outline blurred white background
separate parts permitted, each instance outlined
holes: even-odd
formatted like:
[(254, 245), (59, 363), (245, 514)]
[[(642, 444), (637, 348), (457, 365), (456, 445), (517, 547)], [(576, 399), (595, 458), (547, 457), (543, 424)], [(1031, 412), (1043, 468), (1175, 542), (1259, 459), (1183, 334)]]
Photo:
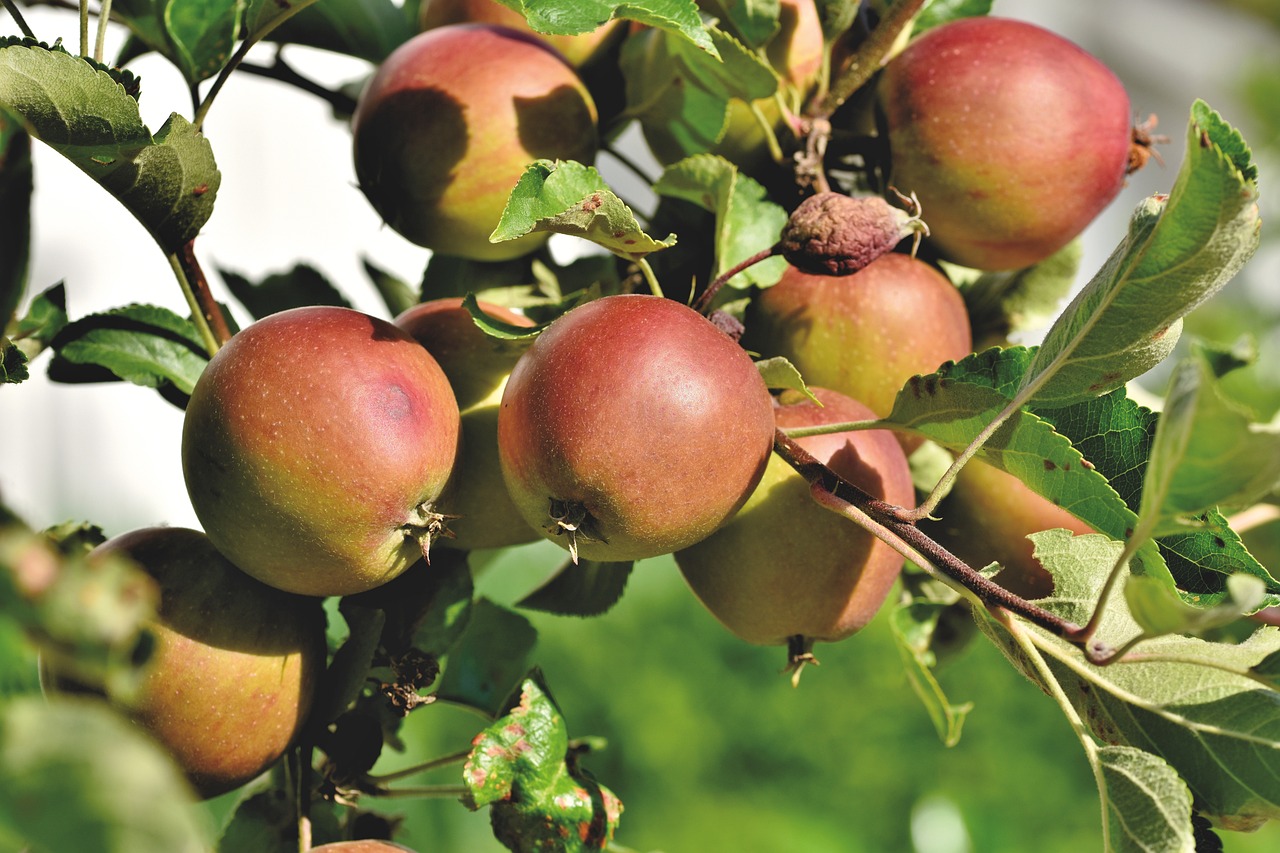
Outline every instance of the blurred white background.
[[(305, 260), (325, 272), (358, 308), (385, 316), (386, 310), (359, 266), (363, 256), (414, 284), (429, 255), (383, 226), (355, 185), (348, 130), (322, 101), (285, 85), (240, 73), (223, 90), (205, 126), (223, 177), (215, 213), (197, 242), (197, 250), (219, 298), (230, 300), (216, 274), (223, 267), (256, 280)], [(31, 381), (0, 389), (0, 493), (11, 507), (37, 528), (66, 519), (86, 519), (102, 525), (109, 535), (147, 524), (197, 525), (182, 483), (179, 452), (182, 413), (149, 390), (122, 383), (84, 386), (54, 385), (44, 378), (48, 356), (35, 361)], [(1088, 231), (1080, 284), (1094, 272), (1123, 233), (1130, 209), (1145, 195), (1170, 188), (1180, 162), (1191, 100), (1201, 96), (1249, 136), (1250, 127), (1235, 93), (1242, 69), (1251, 57), (1278, 50), (1275, 34), (1255, 21), (1216, 4), (1191, 0), (996, 0), (995, 13), (1037, 22), (1079, 43), (1112, 67), (1128, 87), (1137, 119), (1154, 112), (1173, 141), (1162, 148), (1167, 166), (1149, 165)], [(167, 263), (145, 231), (93, 182), (50, 150), (36, 144), (33, 260), (29, 295), (65, 280), (71, 318), (136, 301), (158, 304), (184, 314), (188, 311)], [(143, 119), (155, 131), (173, 110), (190, 116), (190, 97), (178, 73), (156, 56), (146, 56), (133, 67), (141, 75)], [(358, 61), (291, 47), (287, 56), (303, 74), (334, 85), (362, 77), (369, 67)], [(1260, 253), (1233, 287), (1248, 287), (1274, 302), (1279, 297), (1280, 259), (1274, 251)], [(24, 10), (39, 38), (77, 44), (76, 15), (43, 7)], [(0, 11), (0, 32), (18, 32), (10, 17)], [(1262, 164), (1264, 204), (1274, 164)], [(258, 60), (268, 59), (271, 48), (258, 48)]]

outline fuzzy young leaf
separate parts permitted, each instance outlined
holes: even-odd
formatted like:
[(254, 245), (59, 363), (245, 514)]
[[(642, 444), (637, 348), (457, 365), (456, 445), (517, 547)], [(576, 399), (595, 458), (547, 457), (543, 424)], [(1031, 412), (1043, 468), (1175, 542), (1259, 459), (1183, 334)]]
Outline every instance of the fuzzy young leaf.
[(948, 747), (954, 746), (959, 742), (964, 722), (968, 714), (974, 707), (972, 702), (955, 705), (950, 702), (933, 673), (937, 660), (931, 646), (940, 616), (949, 605), (940, 602), (916, 601), (893, 609), (890, 622), (893, 638), (901, 656), (908, 681), (923, 704), (943, 744)]
[(27, 44), (0, 45), (0, 103), (17, 115), (31, 134), (60, 152), (115, 196), (145, 226), (166, 253), (171, 253), (196, 236), (210, 214), (220, 179), (208, 142), (194, 126), (175, 113), (153, 137), (142, 121), (137, 103), (114, 75), (62, 50)]
[(1252, 424), (1248, 416), (1226, 398), (1207, 362), (1195, 356), (1177, 365), (1155, 434), (1145, 480), (1140, 516), (1143, 529), (1174, 533), (1187, 524), (1187, 518), (1215, 508), (1228, 509), (1248, 507), (1280, 486), (1280, 433)]
[(133, 305), (87, 316), (66, 325), (51, 342), (57, 356), (50, 368), (50, 376), (58, 381), (79, 382), (116, 378), (163, 391), (174, 390), (182, 397), (189, 396), (208, 361), (208, 355), (192, 322), (162, 307), (147, 305)]
[(31, 235), (30, 218), (33, 183), (30, 138), (15, 117), (0, 107), (0, 209), (5, 211), (5, 227), (0, 229), (0, 336), (3, 332), (22, 299), (27, 284)]
[(349, 302), (329, 281), (323, 274), (308, 264), (296, 264), (289, 272), (273, 274), (256, 283), (236, 273), (223, 269), (220, 273), (229, 290), (255, 319), (295, 307), (314, 305), (323, 305), (351, 307)]
[(631, 562), (601, 562), (581, 559), (576, 562), (569, 560), (545, 583), (519, 601), (517, 607), (562, 615), (585, 617), (603, 615), (620, 600), (625, 589), (633, 566)]
[(616, 796), (580, 767), (577, 752), (571, 748), (562, 714), (538, 677), (528, 677), (521, 686), (517, 703), (473, 740), (474, 746), (462, 773), (467, 790), (462, 802), (473, 811), (489, 805), (495, 836), (513, 850), (555, 849), (570, 852), (606, 849), (616, 829), (623, 806)]
[(1154, 850), (1176, 853), (1195, 853), (1196, 847), (1191, 824), (1191, 797), (1186, 784), (1160, 756), (1133, 747), (1107, 745), (1096, 750), (1096, 758), (1101, 771), (1102, 796), (1105, 807), (1106, 850), (1110, 853), (1147, 853)]
[(450, 652), (437, 692), (438, 698), (474, 708), (493, 717), (499, 713), (503, 703), (528, 668), (527, 660), (538, 634), (526, 618), (485, 598), (479, 598), (472, 606), (465, 631)]
[[(717, 276), (775, 243), (781, 230), (787, 224), (787, 213), (782, 207), (770, 200), (766, 191), (758, 182), (739, 172), (733, 163), (716, 155), (704, 154), (687, 158), (667, 168), (653, 188), (656, 193), (689, 201), (715, 214), (715, 251)], [(786, 261), (779, 256), (759, 262), (732, 277), (728, 283), (738, 288), (771, 286), (779, 280), (786, 267)]]
[(110, 853), (198, 853), (209, 849), (210, 828), (194, 802), (193, 794), (174, 764), (154, 742), (133, 725), (101, 703), (32, 697), (14, 700), (0, 707), (0, 841), (7, 849), (96, 850)]
[(717, 49), (701, 20), (695, 0), (561, 0), (500, 0), (503, 4), (524, 14), (531, 27), (544, 34), (573, 35), (590, 32), (615, 17), (629, 19), (679, 36), (714, 57), (718, 56)]
[(633, 213), (609, 188), (595, 168), (571, 161), (540, 160), (528, 166), (510, 196), (497, 226), (490, 237), (490, 242), (504, 242), (535, 232), (563, 233), (587, 239), (628, 260), (640, 260), (648, 254), (675, 245), (674, 234), (661, 241), (649, 237), (638, 224)]
[(777, 74), (762, 57), (715, 27), (710, 31), (720, 52), (721, 61), (683, 41), (655, 29), (633, 35), (624, 42), (619, 60), (626, 84), (627, 114), (639, 120), (648, 142), (661, 162), (672, 163), (685, 157), (710, 151), (727, 130), (730, 100), (749, 102), (773, 96), (779, 86)]
[(1131, 220), (1128, 234), (1100, 271), (1063, 312), (1047, 334), (1023, 381), (1024, 389), (1033, 389), (1036, 406), (1066, 405), (1111, 391), (1155, 365), (1172, 351), (1183, 316), (1223, 287), (1257, 248), (1260, 230), (1255, 171), (1243, 139), (1203, 102), (1196, 101), (1189, 124), (1187, 153), (1175, 184), (1169, 196), (1154, 196), (1141, 203)]
[[(1035, 629), (1028, 629), (1058, 682), (1095, 737), (1105, 744), (1128, 746), (1163, 756), (1189, 786), (1200, 811), (1231, 829), (1248, 829), (1280, 814), (1280, 692), (1263, 687), (1250, 671), (1280, 651), (1280, 629), (1264, 626), (1242, 643), (1228, 645), (1174, 634), (1145, 641), (1122, 661), (1102, 668), (1087, 663), (1078, 647)], [(1087, 620), (1098, 598), (1103, 579), (1095, 567), (1118, 555), (1121, 544), (1097, 535), (1071, 536), (1064, 531), (1049, 531), (1034, 535), (1037, 559), (1055, 576), (1055, 594), (1039, 603), (1049, 611), (1080, 625)], [(1120, 597), (1113, 597), (1105, 610), (1098, 637), (1114, 647), (1142, 633)], [(980, 626), (1020, 670), (1038, 680), (1033, 668), (997, 622), (980, 614)]]

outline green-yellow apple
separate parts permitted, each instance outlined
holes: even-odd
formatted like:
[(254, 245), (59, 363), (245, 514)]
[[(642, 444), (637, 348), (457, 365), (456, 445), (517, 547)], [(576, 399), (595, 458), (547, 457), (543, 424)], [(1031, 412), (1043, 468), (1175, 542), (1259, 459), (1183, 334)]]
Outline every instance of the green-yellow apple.
[[(319, 599), (282, 592), (247, 576), (221, 555), (203, 533), (183, 528), (157, 527), (136, 530), (108, 540), (88, 555), (91, 562), (112, 553), (132, 559), (156, 581), (160, 595), (156, 617), (146, 624), (156, 641), (138, 694), (124, 710), (167, 749), (203, 797), (212, 797), (244, 785), (278, 760), (299, 735), (309, 712), (314, 691), (326, 663), (325, 616)], [(55, 670), (45, 674), (54, 688), (84, 689), (64, 682)]]
[(446, 376), (428, 352), (394, 324), (344, 307), (296, 308), (265, 317), (237, 333), (211, 360), (193, 391), (185, 416), (182, 444), (184, 477), (195, 513), (216, 547), (245, 572), (279, 589), (315, 596), (348, 595), (386, 583), (420, 559), (444, 523), (436, 506), (456, 460), (460, 426), (458, 408)]
[(614, 41), (625, 32), (622, 20), (611, 20), (592, 31), (575, 35), (554, 35), (539, 33), (530, 27), (524, 15), (496, 0), (425, 0), (420, 11), (420, 27), (423, 31), (446, 25), (465, 23), (482, 23), (502, 25), (527, 32), (551, 45), (574, 67), (583, 67), (601, 56)]
[[(866, 625), (880, 608), (903, 567), (903, 557), (855, 523), (824, 508), (813, 499), (808, 482), (774, 454), (758, 487), (731, 521), (702, 541), (675, 553), (675, 559), (690, 587), (712, 614), (731, 631), (748, 642), (766, 645), (788, 644), (805, 651), (815, 641), (832, 642), (848, 637)], [(902, 506), (914, 506), (914, 491), (905, 453), (890, 431), (874, 430), (817, 435), (796, 440), (798, 444), (846, 480), (878, 498)], [(779, 429), (872, 419), (873, 415), (863, 404), (830, 390), (810, 387), (823, 405), (787, 394), (775, 414)]]
[[(461, 448), (450, 488), (442, 500), (443, 512), (456, 518), (449, 523), (454, 537), (440, 539), (440, 545), (467, 550), (504, 547), (539, 540), (539, 532), (528, 525), (512, 502), (503, 479), (497, 451), (497, 423), (499, 407), (506, 381), (527, 343), (499, 339), (486, 334), (475, 324), (459, 298), (442, 298), (417, 305), (399, 315), (394, 322), (421, 343), (436, 360), (452, 386), (461, 413)], [(480, 301), (480, 309), (493, 318), (515, 326), (532, 326), (526, 317), (501, 306)]]
[(407, 240), (442, 253), (483, 261), (505, 260), (525, 255), (546, 241), (547, 233), (530, 234), (513, 241), (488, 242), (512, 191), (528, 165), (537, 159), (593, 161), (598, 146), (596, 105), (574, 70), (553, 48), (531, 35), (507, 27), (481, 24), (453, 24), (422, 32), (393, 51), (363, 88), (353, 118), (353, 153), (359, 186), (382, 218)]

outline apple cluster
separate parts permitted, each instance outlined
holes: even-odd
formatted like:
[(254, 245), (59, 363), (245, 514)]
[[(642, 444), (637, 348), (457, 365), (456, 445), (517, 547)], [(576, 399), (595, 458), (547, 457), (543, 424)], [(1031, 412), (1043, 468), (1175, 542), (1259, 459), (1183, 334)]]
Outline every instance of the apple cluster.
[[(1013, 19), (973, 18), (943, 24), (912, 40), (886, 64), (848, 124), (874, 123), (885, 152), (881, 185), (778, 196), (794, 214), (778, 240), (786, 267), (772, 286), (752, 288), (740, 302), (735, 332), (675, 298), (612, 292), (575, 306), (539, 330), (519, 310), (478, 302), (489, 319), (538, 332), (531, 343), (487, 335), (460, 298), (431, 299), (388, 321), (344, 307), (301, 307), (270, 315), (237, 332), (209, 362), (186, 407), (181, 459), (190, 499), (204, 532), (155, 528), (123, 535), (99, 547), (132, 556), (162, 588), (157, 654), (134, 715), (171, 749), (200, 792), (208, 797), (239, 786), (276, 761), (300, 732), (325, 663), (323, 598), (371, 591), (441, 548), (488, 550), (549, 538), (577, 560), (624, 563), (672, 553), (691, 590), (727, 628), (750, 643), (787, 645), (797, 663), (815, 641), (835, 642), (863, 628), (886, 600), (905, 561), (872, 533), (818, 506), (805, 479), (773, 452), (779, 430), (871, 421), (888, 416), (904, 383), (972, 352), (975, 338), (963, 295), (939, 261), (983, 271), (1017, 270), (1045, 260), (1072, 240), (1123, 187), (1132, 137), (1129, 102), (1119, 80), (1100, 62), (1055, 34)], [(388, 225), (407, 240), (441, 254), (487, 263), (528, 256), (546, 241), (546, 232), (497, 243), (489, 239), (522, 172), (534, 160), (593, 162), (602, 142), (602, 114), (619, 108), (587, 83), (589, 70), (625, 51), (652, 66), (653, 92), (629, 91), (629, 101), (666, 97), (661, 30), (614, 21), (585, 36), (544, 38), (495, 0), (433, 0), (423, 5), (422, 31), (390, 54), (365, 86), (352, 119), (354, 164), (361, 190)], [(1044, 595), (1050, 581), (1025, 548), (1025, 534), (1048, 527), (1086, 528), (1000, 471), (970, 463), (929, 533), (973, 565), (999, 560), (1019, 595)], [(753, 175), (781, 168), (767, 141), (795, 131), (795, 115), (841, 67), (841, 40), (829, 53), (813, 0), (783, 0), (779, 29), (765, 50), (783, 97), (731, 103), (720, 136), (709, 149)], [(797, 440), (802, 448), (840, 477), (882, 501), (909, 509), (917, 501), (909, 461), (922, 439), (884, 429), (841, 431)], [(788, 359), (813, 395), (768, 387), (751, 354)], [(658, 162), (671, 163), (688, 153), (669, 125), (640, 119), (644, 138)], [(390, 851), (392, 844), (317, 848)]]

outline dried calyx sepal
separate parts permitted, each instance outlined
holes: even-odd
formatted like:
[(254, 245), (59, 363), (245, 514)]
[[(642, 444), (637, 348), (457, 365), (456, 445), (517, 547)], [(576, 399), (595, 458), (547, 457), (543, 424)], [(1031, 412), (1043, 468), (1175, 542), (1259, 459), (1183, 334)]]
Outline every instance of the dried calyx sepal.
[(832, 191), (820, 192), (806, 199), (794, 210), (781, 234), (778, 250), (792, 266), (806, 273), (839, 276), (852, 275), (895, 247), (905, 238), (914, 236), (913, 254), (920, 240), (930, 232), (921, 217), (920, 205), (914, 194), (908, 198), (894, 190), (895, 195), (907, 205), (906, 210), (894, 206), (881, 196), (852, 196)]

